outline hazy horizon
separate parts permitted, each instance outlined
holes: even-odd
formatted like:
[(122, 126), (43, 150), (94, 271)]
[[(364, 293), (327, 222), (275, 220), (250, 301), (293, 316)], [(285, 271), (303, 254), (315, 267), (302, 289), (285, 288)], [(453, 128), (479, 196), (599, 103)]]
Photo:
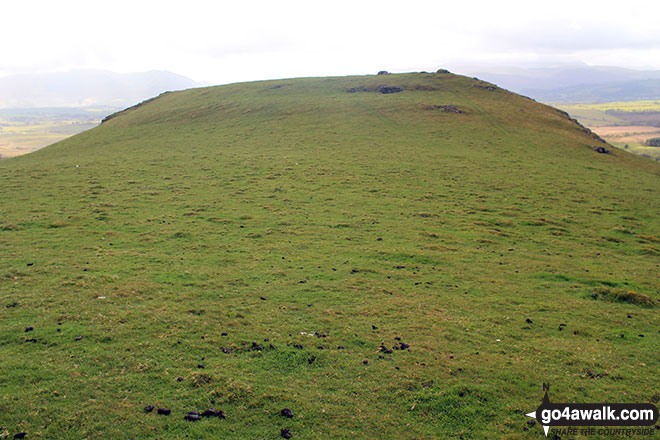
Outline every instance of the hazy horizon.
[(460, 72), (469, 66), (487, 68), (507, 66), (522, 68), (547, 67), (555, 65), (604, 65), (645, 70), (660, 69), (660, 32), (654, 24), (660, 5), (633, 0), (622, 7), (593, 1), (579, 2), (559, 1), (549, 5), (530, 4), (522, 1), (501, 2), (496, 5), (483, 1), (452, 5), (415, 1), (402, 5), (389, 2), (334, 2), (330, 4), (311, 4), (299, 1), (230, 5), (194, 0), (185, 5), (148, 1), (138, 3), (121, 0), (109, 6), (75, 0), (56, 3), (37, 1), (4, 5), (6, 21), (0, 31), (0, 37), (13, 43), (4, 47), (0, 70), (0, 77), (16, 74), (59, 72), (75, 69), (101, 69), (121, 73), (162, 70), (176, 73), (205, 84), (219, 84), (264, 79), (373, 73), (384, 68), (393, 72), (432, 70), (442, 67)]

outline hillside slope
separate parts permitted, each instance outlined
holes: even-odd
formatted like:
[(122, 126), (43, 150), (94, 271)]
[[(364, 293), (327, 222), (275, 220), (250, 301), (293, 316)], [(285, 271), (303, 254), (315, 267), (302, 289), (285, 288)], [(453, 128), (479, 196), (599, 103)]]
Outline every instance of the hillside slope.
[[(0, 427), (36, 438), (273, 438), (287, 427), (295, 439), (350, 438), (539, 438), (542, 428), (528, 426), (525, 414), (540, 405), (542, 381), (551, 383), (553, 400), (584, 402), (657, 402), (659, 265), (660, 245), (660, 165), (613, 148), (608, 155), (593, 151), (600, 144), (557, 110), (469, 78), (446, 74), (406, 74), (398, 75), (280, 80), (172, 92), (119, 114), (94, 129), (34, 153), (0, 162), (0, 359)], [(188, 411), (221, 407), (227, 417), (190, 422), (182, 419)], [(171, 408), (170, 417), (142, 411), (145, 405)], [(397, 93), (378, 93), (378, 86), (404, 89)], [(279, 415), (283, 407), (293, 410), (293, 419)]]

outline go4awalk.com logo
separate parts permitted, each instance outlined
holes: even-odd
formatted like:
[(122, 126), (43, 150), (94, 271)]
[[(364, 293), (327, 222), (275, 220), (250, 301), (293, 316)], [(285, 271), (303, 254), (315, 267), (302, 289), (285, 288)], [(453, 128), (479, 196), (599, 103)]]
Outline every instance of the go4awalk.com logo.
[[(548, 397), (549, 384), (543, 384), (545, 395), (541, 404), (535, 411), (525, 415), (536, 419), (542, 426), (547, 437), (550, 427), (572, 427), (567, 434), (598, 435), (649, 435), (654, 428), (641, 428), (654, 426), (658, 419), (658, 410), (656, 406), (650, 403), (634, 403), (630, 404), (622, 403), (552, 403)], [(617, 427), (634, 427), (625, 429)], [(576, 427), (589, 427), (579, 429)]]

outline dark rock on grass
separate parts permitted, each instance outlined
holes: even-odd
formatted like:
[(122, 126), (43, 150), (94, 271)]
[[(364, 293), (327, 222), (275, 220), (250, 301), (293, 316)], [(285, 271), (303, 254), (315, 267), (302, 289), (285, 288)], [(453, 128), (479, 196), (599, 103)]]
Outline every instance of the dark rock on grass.
[(25, 432), (18, 432), (20, 433), (16, 433), (13, 438), (16, 439), (24, 439), (27, 435), (27, 433)]
[(223, 347), (222, 346), (221, 350), (223, 353), (228, 354), (232, 351), (231, 350), (227, 348)]
[(263, 349), (263, 347), (259, 344), (255, 343), (257, 342), (252, 342), (252, 345), (250, 350), (258, 351), (262, 351)]
[(175, 379), (179, 382), (185, 381), (184, 380), (184, 378), (180, 376)]
[(294, 416), (294, 415), (291, 409), (287, 408), (285, 408), (281, 410), (280, 414), (285, 417), (289, 418), (293, 418)]
[(200, 369), (204, 369), (205, 367), (205, 365), (200, 363), (200, 364), (197, 365), (197, 368)]
[(378, 330), (378, 327), (374, 325), (372, 325), (372, 330)]
[(351, 272), (351, 274), (354, 274), (359, 272), (359, 270), (357, 269), (352, 269)]
[(30, 332), (34, 330), (34, 328), (30, 326), (30, 327), (25, 328), (25, 332)]
[(291, 433), (289, 428), (282, 428), (281, 431), (281, 437), (286, 439), (290, 439), (294, 436)]
[(270, 349), (276, 349), (276, 346), (274, 344), (270, 343), (269, 346)]
[(19, 304), (18, 302), (14, 302), (10, 304), (8, 304), (4, 307), (9, 308), (14, 308), (18, 306)]
[(383, 353), (388, 354), (394, 353), (393, 352), (393, 351), (385, 346), (381, 344), (378, 350)]
[(196, 414), (201, 417), (217, 417), (223, 419), (227, 418), (226, 417), (225, 413), (221, 410), (219, 409), (211, 408), (203, 411), (201, 414), (197, 412), (191, 412), (188, 414)]
[(536, 424), (536, 420), (534, 419), (530, 419), (527, 421), (527, 425), (532, 426), (534, 426)]
[(364, 360), (363, 363), (365, 365), (366, 365), (370, 362), (368, 360)]
[(223, 332), (222, 331), (221, 336), (226, 337), (224, 336), (228, 336), (228, 333), (227, 332)]
[(265, 297), (261, 296), (260, 298), (262, 301), (266, 301), (267, 299)]
[(464, 397), (465, 393), (461, 391), (461, 392), (458, 393), (459, 398), (460, 397)]
[(37, 341), (37, 339), (33, 338), (29, 338), (31, 339), (26, 339), (25, 342), (30, 343), (36, 343)]
[(607, 148), (600, 146), (596, 148), (595, 147), (594, 151), (601, 154), (609, 154), (610, 152)]
[(398, 343), (400, 344), (394, 346), (393, 348), (396, 350), (405, 350), (409, 348), (410, 346), (409, 344), (402, 342)]
[(144, 407), (144, 412), (149, 413), (153, 411), (155, 407), (152, 405), (148, 405)]
[(428, 381), (430, 382), (423, 383), (423, 388), (429, 388), (433, 385), (434, 381)]
[(157, 414), (161, 415), (165, 415), (167, 416), (171, 414), (171, 410), (168, 408), (158, 408), (157, 410)]
[(534, 322), (529, 318), (527, 318), (526, 321), (527, 324), (531, 324)]
[(310, 356), (312, 357), (308, 358), (308, 364), (311, 365), (314, 361), (315, 363), (316, 357), (316, 356)]
[(300, 344), (294, 344), (293, 347), (297, 349), (302, 350), (303, 348), (304, 347)]
[(81, 336), (79, 336), (74, 339), (77, 341), (79, 341), (83, 339), (83, 337)]
[(199, 421), (201, 418), (198, 412), (194, 411), (192, 411), (185, 415), (184, 418), (185, 420), (190, 421)]
[(380, 71), (376, 74), (379, 75), (387, 75), (390, 73), (387, 71), (383, 70), (381, 71)]
[(391, 86), (379, 86), (377, 89), (378, 92), (382, 94), (388, 94), (397, 93), (403, 91), (403, 88), (399, 87)]
[(340, 346), (337, 347), (337, 350), (342, 350), (346, 347), (340, 345)]

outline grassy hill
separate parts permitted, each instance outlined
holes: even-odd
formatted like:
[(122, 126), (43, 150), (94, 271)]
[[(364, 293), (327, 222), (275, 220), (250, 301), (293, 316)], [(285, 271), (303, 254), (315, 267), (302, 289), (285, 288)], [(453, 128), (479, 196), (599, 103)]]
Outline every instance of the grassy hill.
[[(169, 93), (115, 116), (98, 127), (34, 153), (0, 162), (0, 433), (28, 432), (28, 439), (187, 438), (277, 439), (286, 427), (295, 439), (539, 438), (543, 432), (523, 415), (541, 404), (541, 382), (550, 382), (553, 401), (584, 402), (658, 402), (660, 222), (660, 164), (612, 148), (610, 154), (595, 153), (596, 141), (558, 110), (469, 78), (446, 74), (404, 74), (255, 82)], [(187, 412), (221, 407), (227, 417), (184, 421)], [(172, 409), (169, 416), (143, 412), (146, 405)], [(399, 93), (378, 93), (378, 86), (403, 88)], [(293, 419), (279, 415), (283, 407), (293, 410)]]

